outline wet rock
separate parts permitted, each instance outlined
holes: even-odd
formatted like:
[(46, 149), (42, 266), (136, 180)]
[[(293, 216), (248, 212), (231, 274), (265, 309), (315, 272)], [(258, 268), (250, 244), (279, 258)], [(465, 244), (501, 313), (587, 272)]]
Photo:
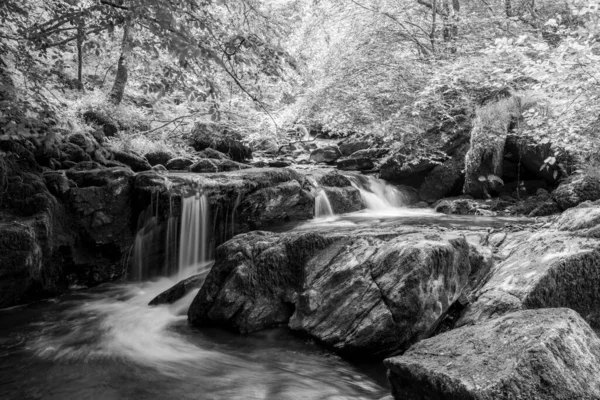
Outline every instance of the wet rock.
[(339, 170), (348, 171), (357, 171), (370, 170), (374, 168), (375, 166), (372, 160), (368, 158), (346, 158), (342, 159), (338, 159), (336, 162), (336, 166)]
[(419, 190), (419, 198), (427, 202), (432, 203), (443, 198), (458, 195), (461, 193), (462, 186), (464, 182), (464, 175), (463, 171), (464, 165), (464, 158), (460, 157), (450, 159), (439, 165), (435, 166), (425, 179)]
[[(575, 310), (594, 326), (600, 307), (600, 269), (596, 268), (600, 261), (600, 242), (568, 232), (549, 230), (543, 230), (538, 232), (524, 231), (509, 234), (496, 250), (496, 257), (499, 261), (485, 285), (473, 295), (472, 302), (459, 322), (459, 325), (480, 323), (507, 313), (524, 309), (560, 307), (567, 307)], [(566, 223), (557, 225), (563, 229), (574, 227)]]
[(576, 206), (585, 201), (594, 201), (600, 199), (600, 177), (585, 175), (574, 175), (559, 185), (559, 186), (552, 194), (554, 199), (563, 210), (565, 210)]
[(590, 399), (600, 398), (600, 340), (585, 321), (574, 311), (562, 308), (520, 311), (473, 326), (457, 329), (417, 343), (403, 355), (385, 360), (394, 399), (472, 399), (476, 400), (507, 399)]
[(347, 157), (356, 152), (360, 150), (367, 149), (370, 147), (369, 141), (362, 138), (351, 138), (339, 143), (338, 146), (342, 156)]
[(70, 189), (71, 187), (75, 186), (75, 183), (71, 181), (61, 172), (53, 172), (44, 172), (43, 176), (46, 186), (52, 195), (56, 196), (55, 197), (63, 199)]
[(177, 157), (169, 160), (165, 165), (166, 169), (171, 171), (172, 170), (187, 170), (193, 163), (194, 165), (194, 160), (189, 158), (183, 157)]
[(329, 146), (317, 149), (311, 152), (310, 156), (310, 160), (317, 163), (333, 163), (342, 156), (341, 152), (337, 146)]
[(134, 172), (139, 172), (151, 170), (151, 166), (146, 159), (133, 153), (119, 150), (114, 152), (114, 159), (129, 166)]
[(241, 142), (242, 138), (241, 134), (233, 131), (228, 127), (219, 123), (205, 122), (201, 122), (196, 124), (189, 136), (189, 143), (195, 150), (200, 151), (211, 148), (228, 155), (232, 160), (240, 162), (252, 157), (252, 150)]
[(475, 200), (471, 198), (456, 198), (452, 199), (444, 199), (434, 204), (433, 207), (435, 211), (446, 214), (465, 215), (495, 216), (494, 212), (490, 210), (491, 205), (484, 202)]
[(94, 161), (83, 161), (78, 163), (69, 169), (78, 170), (90, 170), (101, 169), (105, 168), (104, 166)]
[(318, 183), (322, 186), (337, 187), (347, 187), (352, 185), (350, 179), (336, 171), (331, 171), (317, 178)]
[(351, 154), (348, 158), (355, 159), (365, 159), (376, 160), (381, 158), (387, 155), (391, 150), (387, 148), (371, 148), (369, 149), (365, 149), (359, 150)]
[(70, 135), (67, 139), (71, 143), (76, 145), (82, 149), (87, 153), (91, 153), (98, 147), (98, 143), (96, 141), (91, 135), (87, 135), (82, 133), (75, 133)]
[(269, 161), (267, 165), (270, 167), (279, 168), (284, 168), (289, 167), (293, 164), (291, 162), (283, 160), (272, 160), (274, 161)]
[(218, 248), (216, 252), (216, 261), (199, 293), (192, 302), (188, 312), (188, 318), (193, 325), (199, 326), (217, 324), (233, 328), (242, 332), (249, 332), (287, 322), (293, 312), (293, 304), (294, 288), (298, 288), (302, 281), (302, 265), (316, 251), (325, 247), (329, 241), (320, 235), (312, 233), (289, 234), (283, 237), (267, 232), (254, 232), (238, 236)]
[(351, 186), (341, 187), (328, 187), (324, 186), (323, 189), (324, 189), (331, 204), (334, 214), (341, 214), (358, 211), (365, 208), (362, 199), (361, 195), (359, 190)]
[(154, 151), (152, 152), (146, 153), (144, 156), (147, 160), (151, 166), (160, 165), (166, 166), (167, 162), (172, 159), (172, 155), (168, 152), (164, 151)]
[(198, 274), (183, 280), (179, 282), (175, 285), (164, 292), (160, 294), (150, 301), (148, 305), (153, 306), (164, 304), (171, 304), (182, 298), (187, 294), (193, 290), (201, 287), (203, 283), (205, 278), (205, 274)]
[(189, 171), (199, 173), (221, 172), (232, 171), (251, 168), (250, 166), (227, 159), (201, 159), (189, 167)]
[(468, 286), (479, 284), (470, 281), (470, 277), (485, 275), (483, 257), (473, 256), (478, 251), (458, 236), (442, 237), (433, 232), (395, 234), (383, 232), (358, 235), (354, 233), (326, 236), (314, 233), (297, 233), (279, 234), (256, 232), (238, 236), (218, 248), (216, 263), (187, 314), (193, 325), (220, 325), (244, 332), (249, 332), (288, 322), (291, 329), (305, 333), (340, 352), (358, 357), (380, 357), (406, 347), (415, 340), (428, 335), (443, 314)]
[(296, 180), (292, 180), (287, 182), (277, 183), (270, 187), (265, 187), (252, 192), (244, 197), (238, 209), (240, 222), (248, 225), (248, 230), (258, 229), (262, 229), (278, 221), (297, 221), (309, 219), (313, 217), (313, 210), (314, 198), (305, 190), (300, 182)]

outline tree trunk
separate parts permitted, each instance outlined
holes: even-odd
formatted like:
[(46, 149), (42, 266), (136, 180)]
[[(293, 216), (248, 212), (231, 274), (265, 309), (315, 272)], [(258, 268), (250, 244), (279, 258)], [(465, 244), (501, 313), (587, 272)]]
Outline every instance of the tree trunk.
[(83, 68), (83, 53), (84, 31), (84, 23), (82, 18), (79, 18), (77, 28), (77, 41), (78, 63), (78, 73), (77, 77), (78, 83), (78, 89), (83, 90), (82, 70)]
[(130, 34), (131, 26), (131, 22), (127, 21), (123, 26), (123, 35), (121, 53), (118, 63), (117, 71), (114, 83), (109, 96), (109, 100), (115, 105), (119, 105), (122, 100), (127, 82), (128, 78), (128, 64), (131, 53), (131, 39)]

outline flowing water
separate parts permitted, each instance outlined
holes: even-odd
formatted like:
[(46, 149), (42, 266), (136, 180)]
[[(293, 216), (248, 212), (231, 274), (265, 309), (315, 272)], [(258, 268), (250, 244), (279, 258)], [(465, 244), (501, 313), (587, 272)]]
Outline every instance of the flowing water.
[(325, 190), (321, 188), (318, 192), (315, 198), (315, 210), (314, 214), (315, 218), (326, 218), (334, 215), (332, 207)]
[[(348, 362), (308, 340), (299, 338), (284, 329), (265, 331), (249, 335), (239, 335), (216, 329), (195, 329), (187, 324), (187, 309), (198, 290), (193, 290), (175, 304), (149, 307), (148, 302), (181, 279), (199, 271), (207, 272), (210, 255), (207, 198), (198, 193), (182, 200), (182, 214), (179, 220), (170, 212), (166, 223), (158, 223), (158, 207), (153, 203), (142, 217), (132, 256), (133, 271), (138, 281), (133, 283), (104, 285), (96, 288), (69, 294), (56, 299), (0, 311), (0, 399), (7, 399), (249, 399), (315, 399), (319, 400), (360, 399), (379, 399), (389, 394), (383, 365), (359, 366)], [(329, 230), (353, 229), (357, 226), (409, 225), (414, 224), (461, 226), (507, 224), (511, 219), (440, 215), (428, 210), (413, 210), (401, 207), (407, 200), (400, 190), (374, 178), (352, 177), (353, 184), (360, 190), (366, 210), (335, 216), (323, 189), (316, 194), (315, 213), (316, 218), (308, 223), (281, 225), (280, 230), (300, 229)], [(156, 261), (154, 254), (162, 245), (167, 255)], [(160, 274), (171, 274), (172, 278), (147, 279)], [(149, 268), (153, 261), (160, 267)]]

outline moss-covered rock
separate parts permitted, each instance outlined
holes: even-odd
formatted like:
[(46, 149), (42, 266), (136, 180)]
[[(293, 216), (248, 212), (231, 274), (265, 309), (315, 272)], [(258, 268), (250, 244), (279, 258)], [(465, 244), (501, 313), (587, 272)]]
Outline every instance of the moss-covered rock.
[(242, 136), (228, 127), (219, 123), (205, 122), (199, 122), (193, 129), (188, 138), (189, 143), (195, 150), (200, 151), (211, 148), (228, 155), (232, 160), (240, 162), (252, 158), (252, 152), (250, 148), (242, 143)]
[(600, 177), (588, 175), (574, 175), (559, 185), (559, 186), (552, 194), (554, 199), (563, 210), (564, 210), (574, 207), (583, 202), (588, 201), (600, 200)]

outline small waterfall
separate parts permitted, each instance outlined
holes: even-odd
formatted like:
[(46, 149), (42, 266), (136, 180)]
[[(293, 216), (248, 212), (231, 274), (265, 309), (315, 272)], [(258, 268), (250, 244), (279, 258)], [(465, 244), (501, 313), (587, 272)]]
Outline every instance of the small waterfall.
[(334, 213), (330, 202), (324, 189), (319, 188), (315, 200), (314, 214), (315, 218), (321, 218), (330, 216), (334, 215)]
[(178, 272), (180, 279), (197, 272), (206, 267), (209, 260), (208, 248), (209, 244), (208, 225), (209, 221), (208, 216), (208, 201), (206, 196), (197, 192), (193, 195), (186, 198), (182, 198), (182, 203), (179, 254)]
[(408, 202), (407, 196), (395, 187), (380, 179), (369, 176), (356, 175), (349, 177), (354, 187), (358, 189), (367, 208), (371, 210), (383, 210), (393, 208), (400, 208), (406, 206)]

